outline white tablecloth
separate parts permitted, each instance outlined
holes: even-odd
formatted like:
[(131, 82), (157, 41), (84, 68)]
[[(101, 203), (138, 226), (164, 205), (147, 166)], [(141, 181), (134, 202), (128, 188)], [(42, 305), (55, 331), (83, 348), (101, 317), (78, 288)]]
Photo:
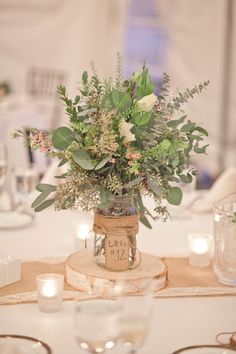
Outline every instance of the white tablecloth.
[[(92, 213), (89, 219), (79, 212), (69, 210), (56, 212), (51, 209), (37, 213), (35, 219), (31, 225), (25, 228), (14, 230), (0, 230), (0, 246), (1, 254), (17, 256), (21, 258), (27, 259), (47, 257), (60, 257), (67, 256), (75, 250), (74, 245), (75, 238), (79, 223), (92, 222)], [(186, 219), (176, 219), (165, 222), (160, 221), (156, 222), (152, 222), (153, 227), (151, 230), (141, 225), (138, 237), (138, 246), (141, 251), (151, 253), (160, 256), (186, 256), (188, 253), (187, 235), (192, 232), (202, 232), (213, 233), (213, 219), (212, 215), (206, 214), (196, 215)]]
[[(157, 354), (170, 354), (173, 350), (187, 345), (198, 344), (215, 343), (215, 335), (220, 331), (236, 331), (236, 296), (231, 296), (215, 297), (167, 298), (158, 298), (154, 300), (154, 317), (150, 335), (140, 353)], [(55, 212), (51, 209), (36, 215), (34, 223), (29, 227), (19, 230), (0, 231), (0, 254), (13, 255), (26, 259), (56, 256), (55, 257), (70, 255), (74, 250), (74, 240), (78, 223), (83, 219), (78, 212), (72, 211)], [(79, 349), (74, 338), (73, 319), (73, 302), (64, 302), (62, 312), (51, 314), (40, 313), (36, 304), (0, 306), (0, 333), (10, 333), (26, 335), (36, 337), (48, 343), (52, 348), (54, 354), (79, 353)], [(138, 238), (138, 244), (140, 250), (162, 256), (175, 255), (187, 255), (187, 234), (191, 232), (212, 232), (213, 224), (212, 215), (196, 215), (191, 218), (168, 221), (167, 223), (157, 222), (152, 230), (141, 227)], [(121, 353), (121, 349), (117, 348), (110, 352)]]

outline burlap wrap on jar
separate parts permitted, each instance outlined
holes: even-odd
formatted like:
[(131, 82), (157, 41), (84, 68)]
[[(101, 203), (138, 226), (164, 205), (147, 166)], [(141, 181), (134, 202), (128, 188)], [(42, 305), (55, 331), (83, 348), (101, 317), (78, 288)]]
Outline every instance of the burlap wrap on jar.
[(94, 218), (93, 230), (95, 234), (95, 243), (94, 254), (97, 264), (113, 271), (122, 271), (134, 268), (139, 265), (141, 258), (140, 253), (137, 248), (136, 242), (136, 238), (139, 228), (139, 215), (121, 216), (105, 216), (96, 212)]

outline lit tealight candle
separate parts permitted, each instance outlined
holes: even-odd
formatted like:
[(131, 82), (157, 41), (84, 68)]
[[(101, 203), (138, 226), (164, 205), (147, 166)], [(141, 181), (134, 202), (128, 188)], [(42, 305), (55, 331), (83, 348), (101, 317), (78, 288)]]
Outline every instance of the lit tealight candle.
[(210, 264), (212, 249), (212, 235), (204, 233), (193, 233), (188, 235), (189, 247), (189, 261), (190, 265), (201, 267), (204, 267), (209, 265)]
[(42, 287), (42, 295), (47, 298), (52, 298), (56, 296), (56, 288), (55, 284), (51, 280), (47, 280), (43, 286)]
[(37, 287), (37, 291), (39, 310), (43, 312), (55, 312), (59, 311), (62, 307), (63, 294), (64, 280), (64, 276), (60, 274), (41, 274), (36, 277)]
[(89, 248), (91, 248), (92, 238), (90, 234), (91, 228), (89, 224), (82, 223), (84, 224), (78, 224), (76, 232), (75, 245), (76, 250), (81, 250)]

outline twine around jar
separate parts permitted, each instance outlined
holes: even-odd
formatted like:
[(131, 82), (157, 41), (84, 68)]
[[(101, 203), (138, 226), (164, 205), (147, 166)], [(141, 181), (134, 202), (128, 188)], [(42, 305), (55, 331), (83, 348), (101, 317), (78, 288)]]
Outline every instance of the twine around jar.
[[(134, 258), (137, 250), (139, 256), (139, 260), (136, 265), (131, 266), (130, 265), (125, 269), (134, 269), (140, 264), (141, 260), (141, 253), (136, 246), (136, 238), (135, 241), (135, 246), (131, 240), (134, 239), (139, 229), (139, 216), (138, 214), (127, 216), (105, 216), (96, 212), (94, 218), (93, 231), (97, 234), (103, 234), (108, 240), (110, 236), (111, 237), (126, 237), (128, 241), (128, 245), (127, 246), (130, 250)], [(113, 270), (121, 270), (117, 264), (117, 269), (111, 268)], [(105, 257), (107, 261), (106, 248), (105, 246)]]
[(123, 231), (123, 234), (129, 237), (135, 236), (138, 232), (139, 228), (139, 215), (121, 216), (117, 217), (115, 216), (106, 216), (96, 213), (95, 214), (94, 218), (93, 231), (96, 233), (104, 234), (109, 237), (109, 234), (112, 234), (117, 231)]

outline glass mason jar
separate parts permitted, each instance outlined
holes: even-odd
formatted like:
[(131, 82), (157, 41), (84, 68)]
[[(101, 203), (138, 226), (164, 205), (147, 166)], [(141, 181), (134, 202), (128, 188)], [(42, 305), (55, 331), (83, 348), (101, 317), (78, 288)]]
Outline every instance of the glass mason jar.
[(236, 286), (236, 194), (232, 194), (217, 202), (214, 206), (214, 256), (213, 260), (214, 270), (220, 282), (227, 285), (232, 286)]
[(97, 209), (95, 214), (93, 231), (95, 235), (94, 240), (94, 255), (96, 263), (100, 266), (112, 270), (119, 271), (134, 268), (137, 263), (137, 253), (140, 259), (140, 254), (137, 250), (136, 237), (138, 230), (139, 219), (137, 210), (133, 206), (131, 197), (126, 195), (127, 196), (115, 196), (112, 206), (108, 209)]

